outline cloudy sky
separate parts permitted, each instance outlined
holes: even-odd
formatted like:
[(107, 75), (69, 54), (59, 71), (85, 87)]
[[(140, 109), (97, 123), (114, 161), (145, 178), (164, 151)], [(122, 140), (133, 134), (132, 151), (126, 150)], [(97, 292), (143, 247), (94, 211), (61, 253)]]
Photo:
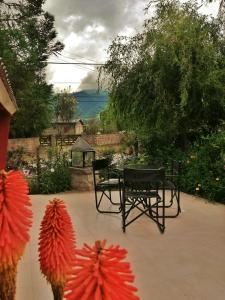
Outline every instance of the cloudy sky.
[[(59, 0), (47, 0), (44, 8), (55, 16), (55, 26), (58, 33), (58, 38), (64, 43), (65, 47), (60, 56), (56, 57), (51, 57), (50, 61), (59, 62), (77, 62), (100, 63), (104, 63), (107, 57), (107, 49), (113, 39), (118, 35), (132, 35), (140, 29), (146, 16), (143, 11), (149, 1), (150, 0)], [(90, 65), (81, 66), (75, 65), (48, 65), (48, 81), (54, 84), (57, 89), (62, 89), (70, 86), (73, 91), (84, 89), (92, 89), (97, 87), (96, 80), (96, 74), (95, 67)], [(214, 3), (203, 9), (206, 12), (215, 15), (218, 5)]]

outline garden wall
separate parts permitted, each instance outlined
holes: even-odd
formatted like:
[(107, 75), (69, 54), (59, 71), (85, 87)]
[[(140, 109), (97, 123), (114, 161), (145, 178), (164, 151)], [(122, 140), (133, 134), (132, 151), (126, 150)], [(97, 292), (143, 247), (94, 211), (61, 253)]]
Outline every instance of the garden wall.
[(115, 145), (119, 145), (121, 142), (122, 138), (122, 134), (118, 133), (115, 133), (111, 134), (107, 134), (89, 135), (84, 135), (82, 136), (90, 145), (95, 146), (100, 146)]
[[(107, 147), (111, 146), (116, 148), (121, 144), (122, 138), (122, 134), (118, 133), (114, 133), (112, 134), (108, 134), (88, 135), (83, 135), (82, 138), (86, 140), (90, 145), (98, 149), (103, 147)], [(13, 139), (9, 139), (8, 148), (8, 150), (14, 150), (18, 148), (23, 147), (26, 152), (32, 153), (36, 153), (37, 149), (40, 145), (40, 142), (38, 137), (33, 138)], [(70, 145), (68, 145), (62, 148), (65, 148), (65, 150), (70, 150), (68, 149), (72, 146)], [(47, 146), (41, 146), (41, 148), (47, 148)], [(56, 145), (51, 145), (54, 146)]]
[(9, 139), (8, 144), (8, 150), (14, 150), (22, 147), (25, 151), (26, 152), (32, 153), (36, 153), (36, 151), (39, 145), (40, 145), (39, 140), (39, 138), (21, 138), (19, 139)]

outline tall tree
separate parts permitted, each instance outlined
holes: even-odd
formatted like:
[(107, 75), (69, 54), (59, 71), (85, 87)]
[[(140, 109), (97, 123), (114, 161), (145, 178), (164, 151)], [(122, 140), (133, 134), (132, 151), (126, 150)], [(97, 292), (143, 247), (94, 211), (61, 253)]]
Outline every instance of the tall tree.
[(55, 97), (55, 113), (56, 121), (59, 122), (69, 122), (74, 119), (76, 110), (77, 108), (77, 101), (75, 97), (71, 92), (70, 94), (70, 90), (63, 90), (62, 92), (57, 94)]
[(115, 39), (109, 49), (109, 59), (104, 67), (104, 73), (110, 77), (110, 95), (115, 116), (125, 128), (132, 129), (142, 133), (152, 142), (160, 140), (168, 144), (174, 143), (182, 148), (202, 134), (206, 134), (216, 129), (219, 124), (225, 119), (225, 43), (223, 33), (219, 22), (215, 19), (211, 19), (198, 12), (198, 5), (196, 1), (189, 1), (183, 4), (175, 0), (157, 1), (155, 15), (145, 22), (143, 32), (129, 39), (125, 37), (119, 37)]
[[(45, 76), (45, 68), (47, 64), (47, 60), (51, 54), (56, 54), (63, 49), (63, 44), (56, 40), (57, 34), (54, 28), (54, 17), (42, 9), (45, 0), (24, 0), (8, 2), (3, 0), (0, 4), (0, 55), (3, 59), (7, 67), (14, 92), (20, 109), (13, 121), (11, 135), (15, 137), (25, 137), (35, 135), (39, 135), (43, 129), (47, 127), (51, 117), (50, 113), (51, 109), (52, 87), (46, 83)], [(33, 112), (32, 117), (32, 122), (27, 122), (26, 127), (23, 122), (30, 119)]]

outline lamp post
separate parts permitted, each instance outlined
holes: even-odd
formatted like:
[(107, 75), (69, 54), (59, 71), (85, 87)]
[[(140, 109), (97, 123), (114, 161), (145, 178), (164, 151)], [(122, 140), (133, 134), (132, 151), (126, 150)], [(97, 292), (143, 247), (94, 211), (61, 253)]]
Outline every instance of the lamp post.
[(85, 140), (80, 137), (78, 137), (76, 141), (73, 145), (71, 149), (71, 165), (72, 167), (83, 168), (90, 167), (92, 166), (92, 162), (95, 158), (95, 151)]
[(76, 141), (72, 146), (70, 152), (71, 150), (71, 185), (75, 190), (84, 191), (88, 191), (93, 189), (93, 184), (92, 165), (92, 161), (95, 160), (95, 152), (94, 148), (89, 145), (85, 140), (80, 137), (78, 137)]

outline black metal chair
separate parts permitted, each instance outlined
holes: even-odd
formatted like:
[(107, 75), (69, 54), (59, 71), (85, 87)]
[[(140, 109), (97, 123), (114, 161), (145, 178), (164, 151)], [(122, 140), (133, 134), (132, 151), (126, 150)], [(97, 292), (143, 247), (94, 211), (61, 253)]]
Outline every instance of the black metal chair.
[[(168, 161), (161, 161), (153, 160), (150, 165), (163, 166), (165, 167), (165, 187), (164, 185), (165, 190), (169, 192), (169, 195), (166, 197), (168, 200), (166, 205), (165, 206), (167, 212), (165, 216), (165, 218), (174, 218), (178, 216), (181, 212), (180, 199), (180, 180), (182, 168), (182, 165), (180, 161), (174, 160), (172, 159)], [(168, 199), (168, 198), (170, 194), (170, 198)], [(167, 208), (171, 208), (171, 210), (169, 209)]]
[(170, 192), (170, 199), (169, 203), (164, 207), (169, 208), (175, 207), (174, 206), (174, 201), (176, 201), (176, 209), (175, 214), (171, 214), (164, 216), (167, 218), (174, 218), (178, 216), (181, 212), (180, 201), (180, 185), (181, 167), (181, 163), (180, 161), (172, 160), (171, 162), (167, 164), (166, 178), (165, 183), (165, 190), (171, 191)]
[[(125, 233), (126, 227), (143, 215), (145, 215), (154, 221), (158, 226), (161, 233), (163, 233), (165, 229), (165, 187), (164, 189), (165, 181), (165, 172), (164, 168), (156, 168), (152, 169), (148, 168), (143, 169), (143, 168), (138, 169), (136, 168), (125, 168), (124, 171), (122, 194), (122, 225), (123, 231)], [(140, 210), (137, 215), (133, 215), (132, 213), (134, 209)]]
[[(93, 173), (94, 182), (95, 198), (96, 208), (98, 212), (103, 213), (120, 213), (121, 211), (121, 195), (120, 182), (120, 178), (111, 178), (111, 171), (109, 161), (108, 159), (100, 159), (92, 161)], [(112, 200), (112, 191), (116, 191), (114, 190), (118, 190), (119, 194), (119, 203)], [(115, 210), (111, 209), (109, 210), (105, 209), (103, 204), (101, 203), (107, 201), (111, 204), (117, 208)]]

